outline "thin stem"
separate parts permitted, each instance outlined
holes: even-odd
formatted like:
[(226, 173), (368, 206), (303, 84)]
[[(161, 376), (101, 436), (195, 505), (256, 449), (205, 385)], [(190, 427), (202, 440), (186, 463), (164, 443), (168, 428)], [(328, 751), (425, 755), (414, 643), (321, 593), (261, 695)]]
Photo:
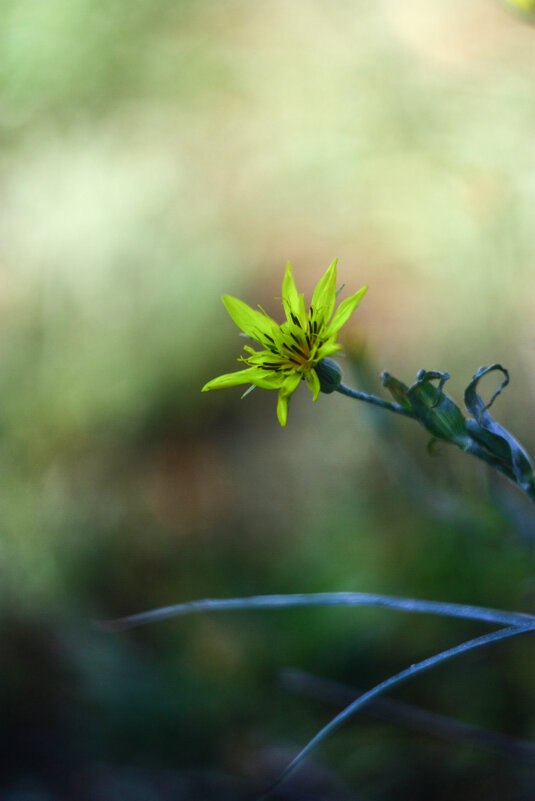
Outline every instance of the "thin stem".
[(326, 592), (317, 593), (267, 595), (225, 599), (205, 599), (173, 605), (135, 614), (115, 620), (101, 621), (97, 624), (101, 630), (112, 631), (124, 631), (136, 627), (187, 615), (211, 612), (309, 607), (347, 606), (380, 607), (390, 608), (409, 613), (427, 613), (508, 625), (522, 625), (535, 624), (535, 616), (468, 605), (396, 597), (378, 594), (355, 592)]
[(417, 419), (416, 418), (413, 412), (396, 403), (390, 402), (377, 397), (348, 387), (341, 383), (336, 389), (336, 391), (351, 398), (363, 401), (382, 408), (413, 419)]
[[(522, 483), (518, 481), (514, 474), (507, 464), (482, 448), (473, 439), (469, 446), (463, 448), (464, 452), (473, 455), (486, 463), (504, 475), (523, 491), (535, 505), (535, 476), (530, 480)], [(336, 391), (351, 398), (363, 401), (384, 409), (412, 419), (419, 420), (418, 416), (410, 410), (396, 403), (390, 402), (377, 397), (348, 387), (341, 383), (336, 389)]]
[[(396, 700), (385, 698), (376, 698), (363, 708), (363, 714), (384, 721), (400, 725), (454, 742), (465, 742), (512, 756), (520, 760), (535, 764), (535, 743), (517, 739), (501, 733), (485, 729)], [(341, 707), (345, 707), (363, 694), (363, 690), (334, 681), (317, 677), (297, 668), (288, 668), (281, 673), (281, 686), (289, 692)]]
[(256, 801), (265, 801), (272, 796), (273, 792), (280, 787), (310, 753), (361, 708), (377, 696), (419, 674), (427, 671), (444, 662), (469, 651), (534, 630), (534, 624), (526, 626), (504, 628), (468, 641), (414, 664), (387, 679), (361, 695), (334, 718), (312, 738), (309, 742), (298, 754), (269, 789)]

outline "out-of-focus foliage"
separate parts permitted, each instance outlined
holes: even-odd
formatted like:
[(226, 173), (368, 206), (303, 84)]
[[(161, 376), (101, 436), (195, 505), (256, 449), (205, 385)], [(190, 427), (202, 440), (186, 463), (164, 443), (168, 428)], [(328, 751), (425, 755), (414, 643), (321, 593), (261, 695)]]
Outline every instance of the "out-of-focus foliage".
[[(237, 799), (272, 776), (334, 710), (287, 694), (277, 683), (278, 670), (289, 665), (365, 687), (415, 661), (481, 631), (473, 624), (396, 616), (383, 610), (300, 611), (191, 619), (114, 637), (94, 631), (90, 621), (202, 596), (353, 589), (532, 610), (534, 517), (524, 499), (477, 463), (443, 445), (430, 457), (426, 437), (410, 420), (396, 420), (332, 394), (314, 403), (296, 391), (289, 427), (279, 431), (270, 393), (199, 393), (209, 377), (235, 369), (236, 338), (219, 298), (229, 292), (278, 315), (281, 273), (288, 258), (308, 295), (334, 256), (349, 294), (365, 283), (371, 288), (345, 337), (344, 381), (379, 393), (383, 367), (402, 377), (428, 365), (452, 374), (450, 394), (456, 401), (480, 364), (506, 363), (515, 389), (503, 398), (497, 417), (533, 454), (535, 251), (532, 213), (535, 197), (533, 28), (494, 0), (290, 2), (130, 0), (5, 0), (0, 6), (0, 492), (2, 797), (6, 799)], [(533, 785), (530, 765), (364, 720), (339, 735), (324, 753), (326, 767), (309, 766), (288, 798), (323, 787), (332, 798), (425, 798), (528, 799)], [(406, 687), (405, 698), (416, 704), (528, 739), (533, 736), (533, 646), (527, 641), (506, 643)]]
[(507, 2), (510, 6), (523, 12), (530, 13), (535, 12), (535, 3), (531, 0), (507, 0)]

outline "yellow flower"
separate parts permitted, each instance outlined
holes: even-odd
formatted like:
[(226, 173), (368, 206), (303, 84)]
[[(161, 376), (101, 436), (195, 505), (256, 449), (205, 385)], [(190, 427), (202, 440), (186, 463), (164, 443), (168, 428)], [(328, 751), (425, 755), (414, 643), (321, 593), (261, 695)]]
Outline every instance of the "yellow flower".
[(301, 380), (305, 378), (316, 402), (321, 388), (316, 368), (321, 361), (339, 351), (341, 346), (336, 343), (338, 332), (350, 317), (367, 290), (366, 286), (342, 302), (333, 316), (336, 298), (336, 270), (337, 260), (334, 260), (314, 291), (310, 308), (307, 312), (303, 294), (297, 292), (289, 262), (282, 286), (282, 301), (287, 320), (279, 325), (259, 307), (260, 311), (255, 310), (240, 300), (228, 295), (223, 296), (223, 302), (232, 319), (243, 332), (262, 346), (263, 351), (244, 346), (248, 356), (238, 358), (249, 367), (246, 369), (220, 376), (207, 383), (201, 391), (224, 388), (244, 384), (278, 390), (277, 416), (281, 425), (286, 427), (289, 399)]

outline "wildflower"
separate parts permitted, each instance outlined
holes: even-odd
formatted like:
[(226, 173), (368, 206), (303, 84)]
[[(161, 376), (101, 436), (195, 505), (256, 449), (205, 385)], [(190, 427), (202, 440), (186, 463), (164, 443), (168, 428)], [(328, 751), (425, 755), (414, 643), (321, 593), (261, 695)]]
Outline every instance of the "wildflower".
[(348, 320), (367, 290), (366, 286), (342, 302), (333, 317), (336, 297), (336, 261), (335, 259), (315, 289), (308, 313), (303, 294), (298, 293), (293, 279), (290, 262), (288, 263), (282, 286), (282, 301), (287, 320), (279, 326), (259, 305), (260, 311), (253, 309), (239, 299), (226, 295), (221, 298), (232, 319), (243, 332), (262, 346), (264, 350), (256, 350), (248, 346), (244, 348), (248, 355), (237, 359), (247, 365), (246, 369), (220, 376), (207, 383), (201, 391), (206, 391), (245, 384), (278, 391), (277, 415), (281, 426), (286, 426), (289, 400), (301, 380), (305, 379), (316, 402), (321, 388), (317, 368), (322, 360), (331, 356), (341, 348), (336, 341), (339, 330)]

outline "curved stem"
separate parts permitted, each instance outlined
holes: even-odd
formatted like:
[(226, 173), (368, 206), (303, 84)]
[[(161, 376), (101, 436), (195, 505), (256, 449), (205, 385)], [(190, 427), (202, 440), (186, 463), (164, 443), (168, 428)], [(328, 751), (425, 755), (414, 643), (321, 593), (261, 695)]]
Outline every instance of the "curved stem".
[(427, 671), (442, 663), (467, 652), (495, 642), (533, 631), (535, 626), (530, 625), (503, 628), (499, 630), (462, 643), (433, 656), (416, 663), (392, 676), (361, 695), (349, 705), (317, 733), (292, 761), (266, 793), (259, 797), (256, 801), (265, 801), (272, 796), (273, 792), (281, 786), (307, 756), (332, 733), (350, 718), (362, 707), (387, 690), (407, 681), (414, 676)]
[(336, 389), (336, 391), (351, 398), (363, 401), (379, 407), (413, 419), (417, 419), (416, 418), (413, 412), (396, 403), (390, 402), (377, 397), (348, 387), (341, 383)]
[(280, 609), (307, 607), (334, 607), (340, 606), (387, 607), (410, 613), (425, 613), (511, 625), (522, 625), (535, 624), (535, 616), (527, 614), (467, 605), (396, 597), (379, 594), (356, 592), (326, 592), (324, 593), (300, 593), (254, 596), (239, 598), (215, 599), (202, 599), (159, 608), (117, 619), (96, 622), (97, 627), (101, 630), (113, 632), (125, 630), (186, 615), (241, 610)]

